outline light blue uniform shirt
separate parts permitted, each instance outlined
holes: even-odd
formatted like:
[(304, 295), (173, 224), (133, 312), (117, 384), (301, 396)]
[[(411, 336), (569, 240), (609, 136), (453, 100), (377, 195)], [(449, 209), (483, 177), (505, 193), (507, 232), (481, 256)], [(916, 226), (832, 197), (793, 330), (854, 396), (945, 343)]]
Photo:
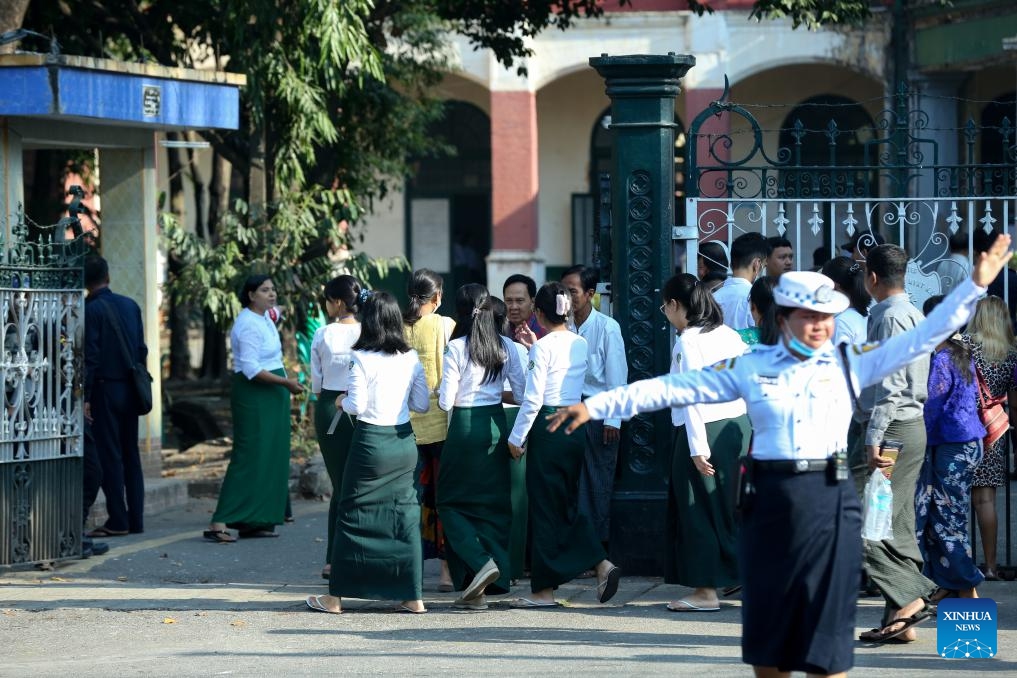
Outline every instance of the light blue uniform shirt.
[[(589, 317), (577, 328), (576, 332), (588, 342), (588, 366), (582, 390), (584, 398), (627, 384), (628, 380), (627, 361), (624, 342), (619, 324), (611, 317), (592, 308)], [(620, 419), (607, 419), (604, 424), (620, 429)]]
[[(753, 429), (753, 457), (760, 460), (823, 459), (835, 452), (846, 449), (848, 427), (852, 413), (852, 402), (839, 352), (831, 341), (816, 355), (801, 362), (782, 345), (768, 347), (722, 362), (703, 370), (648, 379), (589, 398), (585, 403), (592, 419), (622, 418), (628, 419), (637, 414), (683, 405), (723, 402), (744, 398)], [(926, 356), (941, 342), (966, 323), (973, 313), (976, 302), (986, 292), (967, 278), (916, 328), (876, 344), (855, 344), (848, 349), (848, 368), (856, 394), (863, 387), (873, 384), (917, 358)]]

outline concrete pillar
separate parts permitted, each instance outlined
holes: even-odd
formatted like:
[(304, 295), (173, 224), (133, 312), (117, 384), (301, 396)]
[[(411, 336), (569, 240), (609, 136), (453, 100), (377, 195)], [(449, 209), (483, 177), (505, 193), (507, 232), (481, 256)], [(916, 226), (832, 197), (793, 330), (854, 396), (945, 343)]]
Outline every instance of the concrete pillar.
[(159, 294), (157, 276), (157, 220), (155, 154), (154, 146), (137, 149), (101, 149), (99, 157), (102, 219), (100, 236), (102, 256), (108, 260), (110, 271), (111, 289), (134, 299), (141, 307), (148, 353), (148, 369), (154, 378), (153, 389), (154, 402), (152, 413), (142, 418), (139, 435), (142, 460), (147, 476), (158, 477), (161, 473), (161, 447), (162, 425)]
[(23, 145), (21, 135), (11, 127), (7, 118), (0, 118), (0, 219), (2, 223), (0, 230), (0, 236), (6, 242), (10, 240), (11, 226), (19, 220), (19, 212), (24, 200), (23, 165)]
[(522, 273), (534, 278), (540, 284), (545, 278), (544, 260), (538, 253), (538, 152), (536, 98), (534, 92), (527, 90), (492, 91), (490, 97), (491, 107), (492, 219), (492, 250), (487, 259), (487, 280), (490, 289), (499, 293), (505, 278), (514, 273)]

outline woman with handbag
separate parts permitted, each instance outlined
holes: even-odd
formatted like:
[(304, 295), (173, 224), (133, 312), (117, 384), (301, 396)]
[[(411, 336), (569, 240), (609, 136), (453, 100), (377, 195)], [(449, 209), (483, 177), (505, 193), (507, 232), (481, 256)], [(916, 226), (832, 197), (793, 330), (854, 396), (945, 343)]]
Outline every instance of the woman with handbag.
[(276, 537), (274, 526), (284, 522), (289, 489), (290, 441), (290, 396), (301, 393), (303, 388), (297, 379), (288, 377), (283, 366), (280, 335), (267, 311), (276, 305), (276, 292), (272, 279), (266, 275), (254, 275), (247, 278), (239, 296), (244, 307), (234, 323), (230, 337), (234, 365), (231, 394), (231, 411), (234, 430), (234, 444), (229, 463), (209, 529), (203, 533), (204, 538), (217, 543), (229, 543), (236, 540), (226, 528), (237, 528), (240, 537)]
[[(998, 426), (1000, 412), (1009, 392), (1016, 389), (1014, 371), (1017, 366), (1017, 347), (1006, 304), (1000, 297), (988, 296), (978, 302), (975, 314), (967, 328), (965, 338), (970, 343), (981, 385), (976, 394), (981, 396), (985, 406), (980, 405), (979, 410), (984, 422), (995, 417)], [(1008, 481), (1005, 469), (1006, 435), (1001, 435), (985, 446), (983, 458), (975, 470), (972, 486), (972, 506), (976, 516), (984, 558), (983, 573), (988, 581), (998, 580), (996, 551), (997, 541), (996, 488), (1005, 485)], [(1004, 417), (1001, 424), (1009, 426)]]
[[(949, 596), (970, 598), (977, 597), (976, 587), (985, 579), (972, 559), (967, 516), (974, 470), (982, 458), (985, 429), (979, 418), (976, 393), (979, 386), (969, 344), (962, 341), (960, 335), (955, 335), (938, 346), (930, 362), (927, 400), (924, 407), (924, 418), (927, 435), (926, 454), (916, 486), (915, 508), (918, 545), (924, 561), (923, 574), (935, 582), (939, 589), (929, 600), (935, 602)], [(941, 295), (926, 300), (923, 312), (926, 316), (943, 300)]]

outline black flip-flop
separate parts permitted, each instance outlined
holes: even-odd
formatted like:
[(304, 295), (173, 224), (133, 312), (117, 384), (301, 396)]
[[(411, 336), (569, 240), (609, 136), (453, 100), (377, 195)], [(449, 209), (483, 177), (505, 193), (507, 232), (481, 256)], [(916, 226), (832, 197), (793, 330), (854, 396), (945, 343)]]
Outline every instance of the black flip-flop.
[(128, 530), (119, 531), (115, 530), (112, 530), (105, 526), (100, 526), (86, 533), (86, 536), (92, 538), (105, 538), (110, 537), (125, 536), (129, 534)]
[(600, 603), (605, 603), (611, 599), (617, 591), (620, 579), (621, 569), (616, 566), (612, 566), (604, 580), (597, 585), (598, 599)]
[(933, 616), (931, 609), (927, 607), (917, 613), (909, 617), (905, 617), (894, 619), (887, 623), (883, 628), (894, 626), (899, 623), (903, 623), (902, 627), (893, 631), (883, 632), (883, 629), (873, 629), (868, 632), (864, 632), (859, 635), (859, 640), (872, 643), (879, 644), (890, 642), (903, 642), (896, 639), (910, 629)]
[(236, 540), (227, 530), (207, 530), (202, 533), (204, 538), (217, 543), (234, 543)]
[(278, 538), (280, 534), (270, 530), (252, 530), (250, 531), (244, 531), (237, 533), (240, 538)]

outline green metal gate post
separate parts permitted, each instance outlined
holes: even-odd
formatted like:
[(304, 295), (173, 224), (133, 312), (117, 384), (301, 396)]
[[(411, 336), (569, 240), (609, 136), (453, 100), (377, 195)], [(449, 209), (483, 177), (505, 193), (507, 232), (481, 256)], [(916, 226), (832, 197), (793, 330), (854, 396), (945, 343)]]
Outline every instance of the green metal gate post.
[[(591, 58), (589, 63), (606, 80), (606, 92), (611, 100), (611, 129), (613, 133), (611, 275), (612, 305), (626, 341), (630, 382), (667, 373), (670, 353), (670, 332), (665, 319), (659, 312), (659, 288), (671, 272), (672, 227), (674, 223), (674, 158), (675, 102), (681, 79), (695, 63), (693, 55), (660, 55), (606, 56)], [(611, 556), (629, 574), (659, 575), (663, 568), (664, 523), (672, 428), (668, 411), (635, 418), (629, 423), (620, 453), (619, 468), (612, 505)]]

